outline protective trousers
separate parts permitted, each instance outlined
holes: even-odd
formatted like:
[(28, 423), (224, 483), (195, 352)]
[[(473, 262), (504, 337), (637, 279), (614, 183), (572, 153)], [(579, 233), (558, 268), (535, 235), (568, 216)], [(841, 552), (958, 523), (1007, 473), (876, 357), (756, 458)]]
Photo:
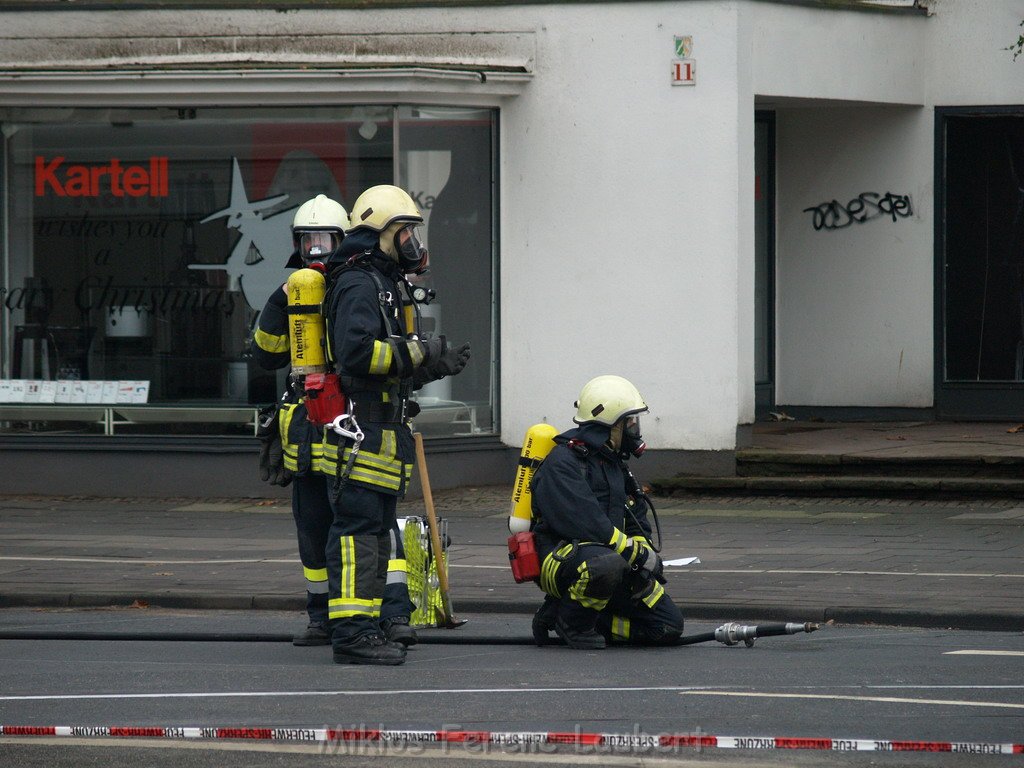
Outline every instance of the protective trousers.
[(630, 571), (625, 560), (608, 546), (584, 543), (576, 546), (569, 544), (562, 545), (545, 557), (541, 569), (540, 586), (546, 593), (559, 600), (558, 615), (569, 626), (579, 631), (595, 629), (612, 642), (636, 644), (655, 644), (671, 642), (683, 632), (683, 619), (679, 609), (656, 580), (638, 581), (638, 576)]
[(328, 537), (334, 515), (329, 501), (327, 479), (322, 475), (308, 473), (294, 477), (292, 487), (292, 509), (297, 532), (299, 554), (306, 582), (307, 601), (306, 608), (311, 623), (326, 623), (328, 619), (328, 582), (326, 552)]
[(410, 598), (408, 589), (407, 566), (401, 532), (396, 520), (392, 516), (392, 525), (389, 533), (390, 549), (380, 619), (385, 620), (400, 617), (408, 620), (415, 608)]
[[(328, 579), (328, 625), (333, 641), (339, 644), (347, 642), (361, 635), (379, 632), (381, 618), (410, 615), (412, 608), (405, 579), (405, 564), (397, 531), (396, 516), (397, 497), (347, 483), (332, 504), (334, 514), (328, 537), (326, 552)], [(381, 610), (386, 597), (388, 606)]]

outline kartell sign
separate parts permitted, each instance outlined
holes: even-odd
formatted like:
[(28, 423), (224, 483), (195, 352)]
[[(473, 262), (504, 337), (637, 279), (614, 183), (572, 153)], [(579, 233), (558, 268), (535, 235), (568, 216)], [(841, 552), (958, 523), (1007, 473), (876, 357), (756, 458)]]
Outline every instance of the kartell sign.
[(69, 164), (64, 156), (49, 158), (36, 156), (34, 162), (34, 192), (36, 197), (51, 195), (59, 197), (97, 197), (108, 192), (115, 197), (167, 197), (169, 193), (168, 172), (168, 158), (164, 156), (151, 156), (145, 164), (123, 163), (119, 158), (112, 158), (107, 164)]

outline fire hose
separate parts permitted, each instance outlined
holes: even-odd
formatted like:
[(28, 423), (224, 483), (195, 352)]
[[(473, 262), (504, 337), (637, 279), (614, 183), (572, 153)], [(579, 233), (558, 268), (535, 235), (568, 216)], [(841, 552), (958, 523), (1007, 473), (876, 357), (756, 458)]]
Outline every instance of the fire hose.
[[(144, 632), (109, 632), (41, 630), (0, 631), (0, 640), (46, 640), (109, 641), (264, 642), (292, 642), (292, 635), (279, 633), (183, 632), (160, 631)], [(729, 646), (738, 645), (741, 641), (748, 647), (752, 647), (756, 638), (814, 632), (819, 628), (818, 623), (772, 623), (752, 626), (727, 623), (710, 632), (682, 636), (667, 645), (678, 646), (717, 641)], [(457, 645), (535, 645), (534, 637), (495, 635), (486, 636), (463, 633), (441, 632), (433, 633), (429, 630), (419, 632), (418, 644)]]

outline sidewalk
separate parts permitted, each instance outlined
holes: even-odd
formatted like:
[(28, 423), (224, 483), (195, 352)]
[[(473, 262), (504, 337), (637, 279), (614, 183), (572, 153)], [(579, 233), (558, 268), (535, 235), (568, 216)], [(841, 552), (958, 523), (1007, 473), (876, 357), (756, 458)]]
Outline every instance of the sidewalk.
[(1016, 422), (832, 422), (789, 420), (756, 423), (753, 427), (752, 446), (736, 451), (736, 477), (675, 476), (651, 478), (658, 492), (706, 493), (719, 492), (873, 495), (909, 495), (956, 498), (991, 497), (1024, 499), (1024, 425)]
[[(686, 498), (655, 498), (661, 522), (666, 559), (697, 555), (701, 565), (668, 569), (668, 590), (687, 618), (874, 623), (1004, 630), (1024, 630), (1024, 502), (1004, 499), (922, 501), (861, 498), (691, 496)], [(290, 509), (278, 500), (235, 500), (0, 497), (0, 607), (68, 607), (148, 605), (173, 608), (303, 610), (304, 587)], [(507, 565), (506, 526), (509, 487), (487, 487), (435, 492), (438, 513), (449, 520), (451, 590), (455, 613), (531, 613), (540, 603), (540, 592), (532, 584), (515, 585)], [(422, 500), (402, 502), (399, 515), (423, 515)]]

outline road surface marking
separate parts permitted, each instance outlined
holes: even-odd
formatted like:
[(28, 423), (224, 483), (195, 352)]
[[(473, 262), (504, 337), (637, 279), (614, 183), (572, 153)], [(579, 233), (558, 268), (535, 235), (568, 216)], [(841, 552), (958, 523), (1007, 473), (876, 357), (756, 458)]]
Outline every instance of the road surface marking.
[(63, 694), (0, 696), (0, 701), (63, 700), (116, 699), (157, 699), (255, 697), (290, 696), (394, 696), (420, 694), (436, 695), (453, 694), (499, 694), (579, 692), (684, 692), (695, 688), (684, 686), (667, 686), (647, 687), (631, 686), (633, 687), (531, 688), (432, 689), (376, 690), (295, 691), (215, 692), (145, 693)]
[(994, 656), (1024, 656), (1024, 651), (992, 650), (972, 650), (966, 649), (946, 652), (942, 655), (971, 655)]
[(1024, 704), (996, 702), (986, 702), (959, 700), (921, 699), (898, 697), (884, 697), (818, 694), (776, 693), (729, 691), (697, 690), (680, 691), (680, 695), (696, 695), (742, 697), (747, 698), (778, 698), (857, 701), (884, 703), (914, 704), (1016, 709), (1024, 709)]

